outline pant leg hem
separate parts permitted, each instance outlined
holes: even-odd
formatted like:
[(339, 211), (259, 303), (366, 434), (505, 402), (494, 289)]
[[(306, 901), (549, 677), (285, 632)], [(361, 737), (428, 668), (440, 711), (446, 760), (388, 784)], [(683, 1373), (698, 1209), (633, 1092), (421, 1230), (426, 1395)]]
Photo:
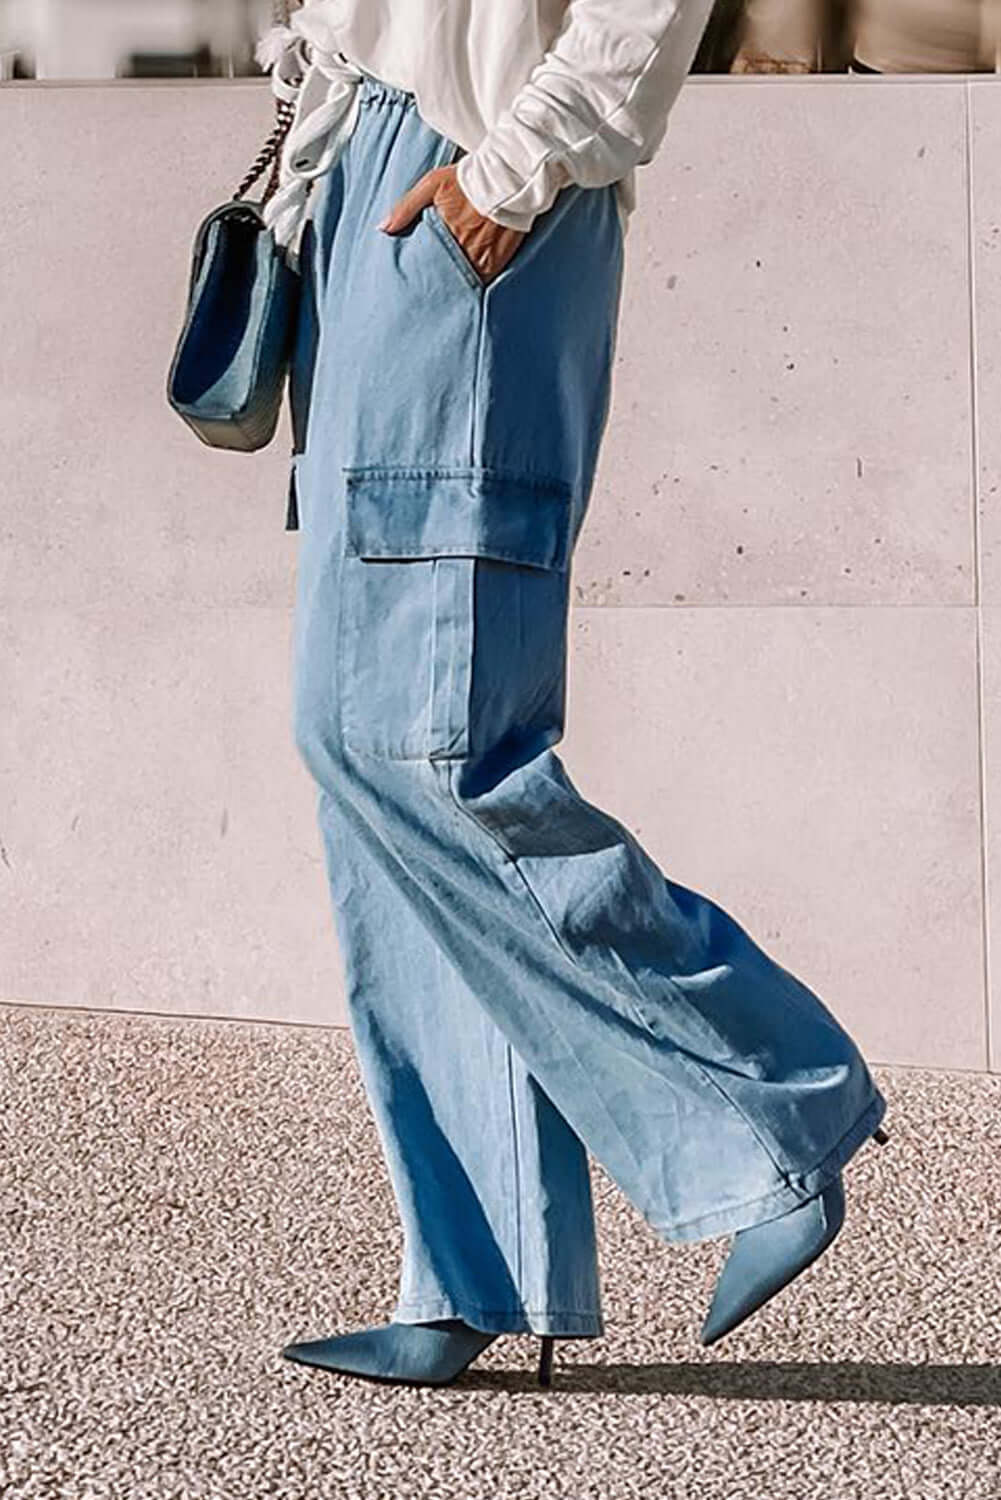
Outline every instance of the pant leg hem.
[(480, 1331), (495, 1333), (524, 1333), (562, 1337), (597, 1337), (604, 1334), (604, 1324), (601, 1312), (535, 1310), (520, 1308), (501, 1310), (484, 1309), (454, 1302), (447, 1298), (417, 1302), (399, 1302), (393, 1313), (393, 1321), (408, 1324), (446, 1318), (457, 1318)]
[(761, 1197), (682, 1222), (664, 1224), (648, 1220), (655, 1232), (665, 1239), (673, 1241), (692, 1241), (731, 1232), (776, 1218), (800, 1205), (818, 1193), (836, 1177), (840, 1169), (875, 1130), (883, 1118), (887, 1107), (885, 1098), (878, 1092), (867, 1108), (824, 1158), (814, 1167), (799, 1175), (789, 1175), (784, 1185)]

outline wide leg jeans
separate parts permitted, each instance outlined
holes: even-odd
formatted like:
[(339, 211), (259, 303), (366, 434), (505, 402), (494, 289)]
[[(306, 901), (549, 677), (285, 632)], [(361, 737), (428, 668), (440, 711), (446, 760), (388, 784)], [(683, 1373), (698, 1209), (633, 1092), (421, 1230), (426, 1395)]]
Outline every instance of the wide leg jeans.
[(305, 288), (292, 375), (300, 536), (294, 638), (293, 737), (318, 790), (317, 806), (353, 1040), (402, 1224), (404, 1252), (395, 1318), (406, 1323), (453, 1316), (486, 1331), (595, 1337), (603, 1328), (588, 1151), (665, 1241), (710, 1238), (781, 1215), (824, 1187), (877, 1128), (887, 1106), (856, 1046), (815, 993), (766, 954), (718, 904), (666, 877), (625, 825), (581, 796), (555, 748), (564, 732), (569, 576), (608, 411), (624, 256), (613, 188), (564, 187), (498, 275), (485, 284), (432, 203), (400, 234), (381, 233), (376, 224), (424, 171), (457, 160), (461, 148), (422, 119), (415, 96), (366, 74), (355, 133), (315, 189), (302, 248)]

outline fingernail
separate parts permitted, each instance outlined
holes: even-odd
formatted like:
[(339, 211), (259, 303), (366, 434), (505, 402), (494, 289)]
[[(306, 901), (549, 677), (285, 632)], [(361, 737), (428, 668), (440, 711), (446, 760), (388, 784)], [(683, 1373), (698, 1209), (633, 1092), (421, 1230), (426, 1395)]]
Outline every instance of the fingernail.
[(376, 226), (381, 229), (385, 229), (389, 226), (391, 215), (388, 215)]

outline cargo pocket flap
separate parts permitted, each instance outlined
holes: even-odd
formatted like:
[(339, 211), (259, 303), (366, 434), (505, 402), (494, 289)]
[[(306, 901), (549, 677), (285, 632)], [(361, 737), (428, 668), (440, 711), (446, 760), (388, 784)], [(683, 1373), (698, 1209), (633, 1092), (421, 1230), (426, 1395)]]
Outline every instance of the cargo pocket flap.
[(349, 555), (370, 559), (417, 558), (456, 555), (479, 556), (560, 571), (567, 567), (571, 553), (572, 485), (559, 480), (506, 474), (481, 468), (434, 470), (345, 467), (346, 549)]

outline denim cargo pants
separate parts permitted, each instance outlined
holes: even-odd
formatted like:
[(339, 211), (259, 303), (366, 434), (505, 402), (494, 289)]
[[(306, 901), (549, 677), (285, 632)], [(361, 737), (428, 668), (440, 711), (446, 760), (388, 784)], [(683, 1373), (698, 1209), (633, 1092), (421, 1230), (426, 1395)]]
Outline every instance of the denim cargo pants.
[(395, 236), (376, 224), (423, 172), (459, 158), (460, 148), (421, 119), (414, 96), (365, 74), (357, 126), (337, 162), (316, 184), (302, 247), (306, 284), (291, 381), (300, 536), (293, 651), (295, 744), (319, 789), (318, 812), (354, 1046), (400, 1216), (404, 1247), (396, 1320), (458, 1317), (480, 1330), (585, 1337), (603, 1333), (588, 1150), (664, 1240), (690, 1240), (723, 1234), (782, 1214), (821, 1189), (878, 1127), (886, 1105), (854, 1043), (812, 991), (768, 956), (716, 903), (666, 878), (623, 824), (582, 797), (554, 748), (564, 731), (569, 575), (608, 409), (623, 263), (613, 188), (564, 187), (498, 275), (485, 284), (432, 204)]

